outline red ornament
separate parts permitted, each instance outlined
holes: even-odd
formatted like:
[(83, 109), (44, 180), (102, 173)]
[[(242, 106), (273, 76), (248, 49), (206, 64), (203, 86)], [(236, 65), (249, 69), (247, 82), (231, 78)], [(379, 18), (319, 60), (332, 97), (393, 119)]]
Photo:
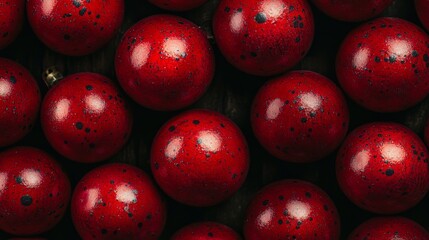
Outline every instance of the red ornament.
[(298, 63), (307, 53), (312, 43), (314, 35), (314, 25), (312, 11), (306, 0), (274, 0), (270, 1), (250, 0), (224, 0), (220, 2), (213, 19), (213, 29), (217, 44), (222, 53), (230, 63), (240, 70), (250, 74), (265, 76), (275, 75), (286, 71)]
[(116, 72), (121, 85), (130, 96), (141, 105), (151, 109), (163, 111), (181, 109), (197, 101), (205, 92), (213, 78), (215, 65), (213, 52), (204, 32), (197, 26), (184, 18), (167, 15), (155, 15), (142, 20), (129, 29), (125, 34), (117, 50), (115, 61)]
[(428, 151), (423, 143), (416, 134), (409, 129), (399, 124), (393, 123), (372, 123), (360, 127), (355, 130), (347, 137), (338, 153), (336, 165), (337, 178), (341, 188), (346, 195), (353, 203), (366, 210), (381, 214), (390, 214), (402, 212), (416, 205), (426, 194), (429, 188), (429, 184)]
[(22, 66), (17, 63), (0, 57), (0, 140), (0, 147), (4, 147), (17, 142), (29, 133), (37, 119), (41, 100), (41, 96), (38, 85), (30, 73)]
[(59, 0), (27, 0), (27, 11), (28, 19), (35, 33), (45, 45), (55, 51), (66, 55), (75, 56), (80, 56), (89, 54), (99, 49), (108, 43), (114, 37), (122, 23), (124, 14), (124, 0), (105, 0), (101, 1), (79, 0), (71, 0), (67, 1)]
[(333, 18), (341, 21), (356, 22), (367, 20), (371, 18), (375, 17), (381, 14), (394, 0), (333, 0), (313, 0), (313, 3), (323, 12), (329, 16)]
[(400, 217), (381, 217), (377, 218), (374, 218), (365, 222), (355, 229), (349, 236), (348, 240), (394, 240), (398, 239), (403, 240), (425, 240), (429, 239), (429, 233), (421, 226), (413, 221), (406, 218)]
[(187, 226), (181, 229), (172, 236), (171, 240), (212, 240), (216, 239), (221, 240), (241, 240), (241, 237), (233, 230), (225, 225), (213, 222), (202, 222), (198, 223), (195, 223)]
[(349, 113), (346, 101), (341, 92), (330, 80), (319, 74), (308, 71), (294, 71), (266, 83), (259, 91), (254, 100), (251, 117), (253, 130), (257, 138), (265, 149), (277, 158), (288, 161), (305, 163), (322, 159), (337, 148), (347, 133), (349, 121)]
[(157, 190), (148, 176), (141, 170), (131, 165), (116, 163), (101, 166), (93, 170), (89, 173), (78, 183), (73, 194), (71, 208), (73, 223), (80, 236), (84, 239), (134, 239), (157, 240), (163, 229), (166, 218), (166, 211), (164, 203)]
[(425, 98), (429, 91), (429, 36), (412, 23), (396, 18), (380, 18), (362, 25), (350, 33), (344, 41), (338, 53), (336, 66), (338, 80), (347, 94), (359, 104), (368, 109), (379, 112), (388, 112), (401, 111), (414, 105)]
[(195, 8), (200, 6), (206, 2), (208, 1), (206, 0), (148, 0), (148, 1), (157, 6), (164, 9), (172, 11), (187, 11)]
[(249, 154), (246, 141), (239, 128), (228, 118), (216, 112), (205, 110), (191, 110), (177, 116), (166, 123), (159, 131), (152, 144), (151, 157), (151, 166), (153, 174), (157, 182), (167, 195), (184, 204), (195, 206), (209, 206), (217, 204), (231, 196), (240, 188), (247, 176), (249, 165)]
[(62, 218), (67, 208), (70, 197), (71, 188), (69, 180), (61, 168), (51, 156), (40, 150), (28, 147), (16, 147), (0, 153), (0, 230), (16, 235), (33, 235), (42, 233), (54, 227)]
[(429, 31), (429, 15), (427, 14), (429, 11), (429, 0), (415, 0), (415, 5), (418, 16), (420, 20), (426, 29), (427, 30)]
[(89, 163), (101, 161), (106, 159), (117, 153), (125, 144), (129, 138), (132, 129), (133, 121), (131, 110), (129, 109), (118, 88), (107, 78), (101, 75), (93, 73), (77, 73), (60, 80), (52, 87), (46, 95), (42, 104), (41, 115), (42, 126), (46, 137), (55, 150), (64, 156), (72, 160), (80, 162)]
[(7, 0), (0, 0), (0, 50), (6, 47), (14, 41), (21, 31), (24, 20), (24, 16), (25, 2), (24, 0), (13, 0), (15, 1)]
[(246, 240), (259, 240), (266, 239), (272, 240), (295, 239), (321, 239), (338, 240), (340, 237), (340, 219), (336, 207), (327, 194), (315, 185), (303, 181), (293, 180), (284, 180), (269, 185), (263, 188), (254, 198), (248, 207), (246, 219), (244, 225), (244, 235)]

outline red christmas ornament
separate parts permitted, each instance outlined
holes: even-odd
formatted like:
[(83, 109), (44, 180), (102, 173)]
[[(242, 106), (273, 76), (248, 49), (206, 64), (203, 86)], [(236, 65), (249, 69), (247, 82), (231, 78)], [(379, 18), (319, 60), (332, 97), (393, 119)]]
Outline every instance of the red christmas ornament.
[(429, 0), (415, 0), (415, 5), (418, 16), (421, 22), (428, 31), (429, 31), (429, 17), (427, 13), (429, 12)]
[(71, 205), (72, 217), (75, 227), (82, 239), (136, 239), (154, 240), (158, 239), (163, 229), (166, 218), (166, 211), (164, 203), (157, 190), (148, 176), (141, 170), (135, 167), (125, 164), (116, 163), (101, 166), (93, 170), (89, 173), (79, 182), (74, 191)]
[(66, 77), (56, 82), (46, 95), (42, 104), (41, 115), (42, 127), (47, 139), (54, 149), (64, 156), (75, 161), (87, 163), (91, 163), (105, 160), (120, 151), (129, 138), (132, 128), (133, 122), (132, 113), (118, 88), (107, 78), (101, 75), (93, 73), (78, 73)]
[(157, 6), (166, 10), (175, 11), (187, 11), (195, 8), (200, 6), (206, 2), (208, 1), (206, 0), (147, 0), (151, 3)]
[(217, 44), (219, 48), (227, 60), (238, 69), (247, 73), (262, 76), (268, 76), (282, 73), (296, 65), (307, 53), (312, 43), (314, 35), (314, 25), (312, 11), (306, 0), (272, 0), (268, 1), (252, 0), (224, 0), (220, 2), (213, 19), (213, 29)]
[(416, 205), (426, 194), (429, 188), (429, 183), (428, 152), (424, 144), (417, 135), (407, 128), (399, 124), (393, 123), (372, 123), (360, 127), (355, 130), (347, 137), (338, 153), (336, 165), (337, 178), (340, 186), (344, 193), (353, 203), (366, 210), (381, 214), (390, 214), (402, 212)]
[(215, 240), (213, 239), (220, 240), (241, 240), (241, 237), (233, 230), (225, 225), (213, 222), (201, 222), (199, 223), (195, 223), (187, 226), (181, 229), (172, 236), (171, 240)]
[(350, 33), (343, 42), (337, 57), (336, 67), (338, 80), (347, 94), (355, 101), (364, 107), (377, 112), (388, 112), (401, 111), (414, 105), (424, 99), (429, 92), (429, 36), (412, 23), (396, 18), (380, 18), (369, 22), (365, 23)]
[(249, 155), (246, 141), (240, 130), (231, 120), (216, 112), (205, 110), (192, 110), (181, 114), (170, 120), (160, 129), (152, 144), (151, 157), (151, 166), (153, 174), (157, 182), (167, 195), (184, 204), (195, 206), (209, 206), (217, 204), (231, 196), (240, 188), (246, 178), (249, 166)]
[(6, 47), (14, 41), (20, 32), (24, 21), (24, 17), (25, 1), (23, 0), (13, 0), (15, 1), (7, 0), (0, 0), (0, 50)]
[(381, 14), (394, 0), (333, 0), (313, 0), (313, 3), (323, 12), (329, 16), (335, 19), (343, 21), (354, 22), (364, 21), (377, 16)]
[(340, 237), (340, 221), (338, 213), (334, 204), (330, 199), (328, 195), (315, 185), (303, 181), (293, 180), (283, 180), (269, 185), (263, 188), (253, 199), (248, 207), (246, 219), (244, 225), (244, 235), (246, 240), (257, 240), (268, 239), (272, 240), (295, 239), (321, 239), (338, 240)]
[(266, 83), (259, 91), (254, 100), (251, 117), (253, 130), (258, 140), (266, 150), (277, 158), (288, 161), (304, 163), (319, 160), (335, 150), (340, 144), (348, 131), (349, 115), (347, 104), (340, 90), (327, 78), (319, 74), (308, 71), (294, 71)]
[(35, 80), (25, 68), (17, 63), (7, 59), (0, 58), (0, 140), (0, 147), (4, 147), (17, 142), (29, 133), (37, 119), (40, 106), (41, 98), (39, 88)]
[(49, 230), (57, 224), (63, 216), (67, 208), (70, 197), (71, 187), (67, 177), (53, 158), (44, 152), (35, 148), (25, 147), (16, 147), (0, 153), (0, 230), (16, 235), (33, 235), (42, 233)]
[(378, 218), (374, 218), (365, 222), (355, 229), (349, 236), (348, 240), (359, 240), (363, 239), (368, 240), (393, 240), (397, 239), (404, 240), (425, 240), (429, 239), (429, 234), (423, 227), (416, 223), (406, 218), (400, 217), (380, 217)]
[(142, 20), (129, 29), (125, 34), (117, 50), (115, 61), (116, 72), (120, 83), (129, 96), (141, 105), (151, 109), (163, 111), (181, 109), (197, 101), (205, 92), (213, 78), (215, 65), (213, 52), (204, 32), (197, 26), (184, 18), (167, 15), (155, 15)]
[(108, 43), (114, 37), (122, 23), (124, 14), (124, 0), (102, 0), (104, 1), (76, 0), (63, 1), (61, 0), (27, 0), (27, 13), (29, 22), (35, 33), (45, 45), (55, 51), (66, 55), (75, 56), (80, 56), (89, 54), (99, 49)]

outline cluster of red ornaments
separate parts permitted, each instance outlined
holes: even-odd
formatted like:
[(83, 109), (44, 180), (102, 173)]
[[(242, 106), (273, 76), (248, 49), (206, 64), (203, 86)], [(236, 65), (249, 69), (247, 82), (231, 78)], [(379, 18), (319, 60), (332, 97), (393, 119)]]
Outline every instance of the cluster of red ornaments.
[[(213, 17), (213, 31), (217, 46), (228, 62), (245, 73), (260, 76), (274, 76), (256, 93), (251, 110), (251, 125), (256, 138), (267, 152), (279, 159), (295, 163), (307, 163), (319, 160), (338, 150), (336, 162), (336, 174), (340, 188), (351, 201), (362, 209), (379, 214), (396, 214), (410, 209), (422, 200), (429, 190), (429, 152), (423, 141), (409, 129), (397, 123), (377, 122), (361, 126), (349, 133), (349, 111), (346, 99), (342, 92), (362, 107), (375, 112), (398, 112), (414, 106), (429, 94), (429, 35), (413, 23), (397, 18), (378, 18), (369, 22), (391, 4), (393, 0), (343, 1), (313, 0), (313, 4), (326, 14), (341, 21), (364, 22), (346, 37), (338, 51), (336, 69), (339, 86), (326, 77), (311, 71), (289, 71), (305, 57), (313, 42), (315, 27), (311, 6), (306, 0), (221, 0)], [(166, 195), (183, 204), (195, 207), (213, 206), (231, 197), (245, 182), (250, 166), (250, 155), (246, 139), (237, 125), (222, 114), (209, 110), (189, 110), (174, 117), (162, 126), (152, 143), (150, 165), (155, 184), (143, 170), (127, 164), (109, 164), (93, 169), (72, 189), (68, 178), (54, 158), (41, 150), (28, 147), (13, 147), (0, 152), (0, 230), (17, 236), (30, 236), (46, 232), (58, 223), (70, 205), (74, 226), (82, 239), (159, 239), (167, 219), (167, 208), (156, 184)], [(99, 74), (87, 72), (77, 73), (55, 80), (46, 95), (42, 97), (35, 79), (22, 65), (0, 57), (0, 146), (5, 148), (17, 143), (32, 130), (39, 115), (44, 135), (54, 150), (68, 159), (85, 164), (105, 161), (120, 151), (129, 140), (133, 127), (133, 114), (124, 94), (143, 107), (159, 111), (181, 110), (195, 103), (207, 90), (215, 74), (215, 56), (205, 32), (189, 20), (173, 15), (156, 15), (142, 19), (125, 32), (118, 46), (114, 62), (118, 83)], [(87, 55), (105, 46), (117, 33), (124, 17), (124, 0), (26, 0), (0, 0), (0, 49), (7, 47), (18, 35), (26, 15), (33, 31), (46, 46), (59, 53), (71, 56)], [(282, 180), (266, 186), (258, 192), (249, 205), (244, 221), (243, 233), (246, 240), (317, 239), (340, 240), (341, 222), (335, 204), (323, 190), (313, 184), (299, 180)], [(429, 233), (411, 220), (398, 217), (379, 217), (364, 223), (349, 235), (349, 239), (429, 239)], [(173, 240), (199, 240), (206, 239), (239, 240), (240, 235), (227, 226), (212, 222), (200, 222), (183, 228), (173, 236)], [(148, 0), (155, 5), (169, 11), (186, 11), (202, 5), (206, 0)], [(417, 12), (424, 26), (429, 27), (429, 0), (416, 0)], [(429, 143), (429, 126), (424, 137)]]

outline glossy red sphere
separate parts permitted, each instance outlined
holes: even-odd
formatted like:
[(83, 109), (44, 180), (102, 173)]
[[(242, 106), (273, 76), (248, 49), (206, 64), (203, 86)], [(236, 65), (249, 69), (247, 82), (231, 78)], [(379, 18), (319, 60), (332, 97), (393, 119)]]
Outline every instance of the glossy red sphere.
[(355, 229), (349, 236), (348, 240), (363, 240), (361, 239), (370, 240), (429, 240), (429, 234), (423, 227), (409, 219), (401, 217), (380, 217), (371, 219), (365, 222)]
[(195, 206), (208, 206), (217, 204), (231, 196), (240, 188), (247, 176), (249, 165), (249, 154), (246, 141), (239, 128), (228, 118), (216, 112), (205, 110), (192, 110), (181, 114), (168, 121), (159, 131), (152, 144), (151, 155), (151, 166), (153, 174), (157, 182), (167, 195), (184, 204)]
[(238, 69), (247, 73), (263, 76), (268, 76), (278, 74), (286, 71), (298, 63), (307, 53), (312, 43), (314, 35), (314, 25), (312, 11), (306, 0), (222, 0), (219, 5), (215, 13), (213, 20), (213, 29), (217, 45), (227, 60)]
[(66, 55), (75, 56), (80, 56), (89, 54), (99, 49), (109, 42), (114, 37), (122, 23), (124, 12), (124, 0), (70, 0), (66, 1), (62, 0), (27, 0), (27, 13), (29, 22), (35, 33), (45, 45), (55, 51)]
[(25, 9), (25, 0), (0, 0), (0, 50), (6, 47), (14, 41), (20, 32), (24, 21)]
[(17, 63), (7, 59), (0, 58), (0, 147), (8, 146), (18, 141), (28, 134), (33, 127), (39, 112), (41, 100), (41, 95), (37, 83), (30, 73), (22, 66)]
[(424, 99), (429, 92), (429, 36), (412, 23), (396, 18), (380, 18), (361, 25), (347, 36), (340, 49), (337, 58), (336, 67), (338, 80), (347, 94), (359, 104), (368, 109), (379, 112), (391, 112), (403, 110), (412, 106)]
[(349, 113), (346, 101), (338, 87), (324, 76), (310, 71), (294, 71), (266, 83), (259, 91), (254, 100), (251, 116), (253, 130), (258, 140), (266, 150), (277, 158), (288, 161), (304, 163), (322, 159), (337, 148), (347, 133), (349, 121)]
[(414, 132), (404, 126), (394, 123), (372, 123), (360, 127), (356, 129), (347, 137), (338, 153), (336, 165), (337, 178), (340, 186), (347, 197), (354, 203), (360, 207), (369, 211), (382, 214), (390, 214), (402, 212), (416, 205), (426, 194), (429, 188), (429, 184), (428, 151), (424, 144)]
[(101, 166), (93, 170), (85, 176), (78, 184), (74, 190), (71, 207), (72, 217), (74, 225), (80, 236), (84, 239), (125, 239), (130, 240), (134, 239), (155, 240), (159, 237), (163, 229), (166, 218), (166, 211), (164, 203), (157, 190), (148, 176), (141, 170), (131, 165), (116, 163)]
[(176, 232), (170, 240), (241, 240), (241, 237), (233, 230), (227, 226), (218, 223), (212, 222), (202, 222), (198, 223), (194, 223), (183, 228)]
[(197, 26), (184, 18), (168, 15), (155, 15), (142, 20), (130, 28), (125, 34), (117, 50), (115, 61), (116, 72), (120, 83), (129, 96), (141, 105), (148, 108), (161, 111), (174, 110), (186, 107), (198, 100), (205, 92), (213, 78), (215, 65), (213, 52), (204, 32)]
[(312, 0), (315, 5), (323, 12), (329, 16), (335, 19), (343, 21), (355, 22), (367, 20), (371, 18), (375, 17), (380, 14), (391, 4), (392, 4), (393, 0)]
[(16, 147), (0, 153), (0, 230), (16, 235), (32, 235), (44, 232), (55, 226), (62, 218), (67, 208), (70, 199), (71, 189), (69, 180), (61, 168), (53, 158), (44, 152), (35, 148), (25, 147)]
[(148, 0), (148, 1), (157, 6), (164, 9), (172, 11), (185, 11), (193, 9), (203, 4), (208, 1), (206, 0)]
[(89, 163), (101, 161), (106, 159), (117, 153), (125, 144), (129, 138), (132, 128), (133, 122), (132, 113), (118, 88), (107, 78), (101, 75), (93, 73), (77, 73), (62, 79), (53, 86), (46, 95), (42, 104), (41, 115), (41, 119), (43, 130), (47, 139), (54, 149), (64, 156), (75, 161)]
[(285, 180), (273, 183), (263, 188), (254, 198), (249, 205), (244, 225), (244, 235), (246, 240), (260, 240), (265, 239), (274, 240), (295, 239), (299, 240), (316, 239), (321, 239), (338, 240), (340, 236), (340, 221), (337, 209), (327, 194), (315, 185), (303, 181), (293, 180)]
[(415, 5), (418, 16), (421, 22), (428, 31), (429, 31), (429, 15), (427, 14), (429, 11), (429, 0), (415, 0)]

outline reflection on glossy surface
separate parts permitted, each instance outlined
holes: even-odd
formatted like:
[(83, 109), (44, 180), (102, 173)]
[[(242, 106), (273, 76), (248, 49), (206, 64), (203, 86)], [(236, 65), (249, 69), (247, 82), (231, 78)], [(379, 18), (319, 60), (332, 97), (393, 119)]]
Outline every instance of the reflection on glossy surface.
[(117, 187), (115, 191), (116, 193), (116, 200), (126, 204), (135, 203), (137, 202), (137, 197), (138, 191), (127, 186), (127, 184), (123, 183)]
[(380, 148), (381, 154), (384, 160), (393, 163), (398, 163), (402, 162), (406, 159), (407, 155), (406, 151), (405, 151), (401, 145), (399, 145), (391, 143), (383, 143), (383, 144)]
[(186, 57), (187, 47), (186, 40), (183, 40), (178, 38), (173, 37), (173, 38), (166, 38), (162, 46), (162, 54), (175, 59)]
[(169, 142), (165, 150), (165, 156), (170, 159), (173, 160), (175, 159), (182, 147), (183, 141), (183, 137), (176, 137)]
[[(41, 8), (43, 15), (47, 17), (51, 16), (52, 12), (54, 8), (57, 4), (57, 1), (55, 0), (44, 0), (46, 1), (41, 1)], [(80, 2), (80, 0), (75, 1), (78, 2)]]
[(31, 188), (35, 188), (39, 187), (42, 182), (42, 176), (39, 171), (38, 171), (34, 169), (25, 169), (20, 173), (22, 180), (22, 182), (26, 187)]
[(359, 152), (352, 158), (351, 163), (351, 167), (354, 172), (359, 173), (364, 171), (370, 159), (369, 152), (368, 150), (363, 150)]
[(54, 106), (54, 117), (56, 121), (61, 121), (65, 120), (68, 116), (70, 108), (70, 101), (67, 99), (62, 99), (55, 105)]
[(282, 108), (284, 105), (283, 101), (280, 100), (282, 99), (277, 98), (273, 100), (268, 104), (268, 106), (266, 112), (266, 119), (269, 120), (273, 120), (277, 118), (281, 112)]
[(143, 43), (139, 43), (136, 47), (135, 45), (134, 50), (133, 48), (130, 58), (131, 56), (131, 64), (132, 64), (134, 68), (138, 69), (145, 65), (149, 57), (150, 52), (151, 48), (150, 43), (146, 42), (141, 42)]
[(291, 200), (287, 205), (287, 209), (290, 216), (300, 221), (306, 220), (309, 216), (311, 211), (311, 209), (310, 205), (304, 202), (295, 200)]
[(85, 102), (86, 106), (90, 113), (99, 113), (99, 114), (104, 112), (106, 107), (106, 103), (103, 99), (96, 95), (90, 95), (85, 98)]
[(8, 177), (7, 173), (3, 172), (0, 172), (0, 195), (6, 187), (7, 183)]
[(369, 59), (370, 54), (370, 50), (367, 48), (362, 48), (358, 50), (353, 57), (353, 66), (360, 70), (364, 70), (367, 66)]
[(84, 194), (82, 203), (86, 204), (85, 205), (85, 210), (88, 211), (92, 211), (92, 210), (96, 205), (98, 201), (100, 198), (99, 189), (97, 188), (91, 188), (93, 189), (88, 189)]
[(232, 31), (232, 32), (236, 33), (240, 33), (240, 32), (244, 25), (244, 20), (243, 13), (238, 11), (234, 13), (230, 20), (230, 27)]
[(313, 93), (309, 92), (307, 93), (301, 94), (299, 97), (301, 107), (308, 111), (318, 111), (321, 106), (322, 102), (321, 97)]
[(262, 1), (260, 7), (260, 12), (262, 12), (267, 16), (265, 17), (271, 18), (274, 20), (282, 15), (285, 8), (284, 6), (284, 2), (279, 0), (264, 0), (266, 1)]
[(391, 40), (387, 40), (387, 45), (389, 53), (389, 54), (393, 54), (399, 58), (398, 60), (402, 59), (406, 59), (406, 55), (407, 56), (412, 54), (412, 46), (409, 41), (405, 40), (395, 39), (389, 39)]
[(12, 88), (12, 87), (8, 80), (4, 79), (3, 77), (1, 80), (0, 78), (0, 97), (4, 97), (5, 98), (9, 96), (11, 92)]
[(201, 131), (198, 136), (197, 143), (198, 141), (198, 143), (204, 151), (216, 153), (217, 152), (220, 150), (222, 141), (221, 138), (218, 133), (211, 131)]
[(274, 212), (272, 208), (268, 208), (262, 212), (257, 218), (258, 226), (263, 227), (269, 226), (271, 223), (271, 222), (273, 219)]

